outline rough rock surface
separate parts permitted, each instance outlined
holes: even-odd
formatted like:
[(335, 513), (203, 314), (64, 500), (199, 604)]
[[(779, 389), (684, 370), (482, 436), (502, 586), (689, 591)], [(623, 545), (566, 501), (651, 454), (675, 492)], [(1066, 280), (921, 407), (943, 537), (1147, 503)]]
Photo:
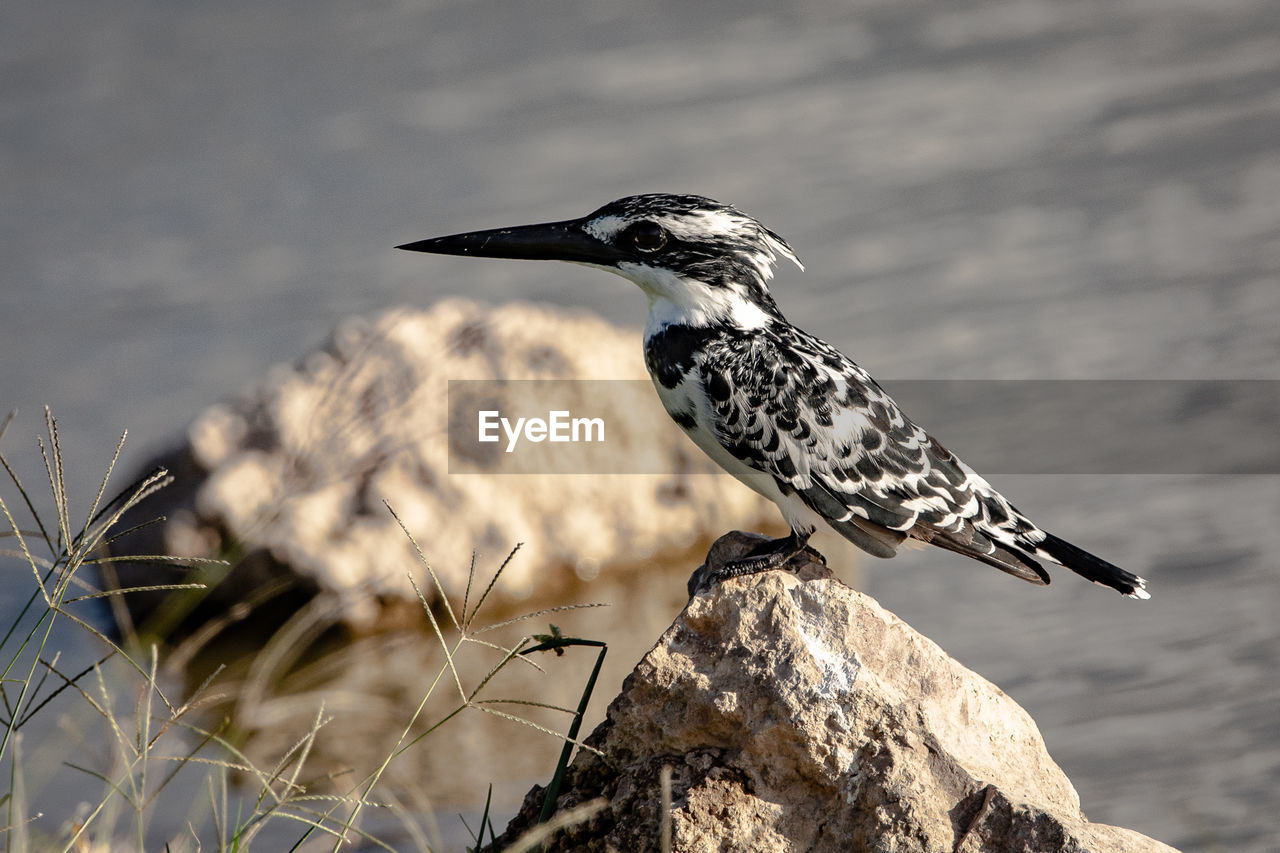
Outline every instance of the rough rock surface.
[[(335, 595), (347, 623), (366, 624), (378, 619), (381, 601), (414, 598), (406, 574), (425, 575), (413, 546), (382, 502), (395, 509), (446, 586), (461, 591), (474, 550), (491, 570), (517, 542), (526, 543), (495, 594), (522, 597), (535, 582), (553, 588), (575, 577), (592, 577), (606, 562), (645, 562), (662, 549), (679, 549), (735, 525), (749, 525), (773, 511), (762, 500), (724, 477), (673, 427), (647, 381), (638, 336), (588, 314), (526, 304), (492, 307), (451, 299), (424, 311), (400, 309), (342, 324), (327, 348), (273, 371), (260, 388), (236, 401), (214, 406), (195, 419), (184, 447), (157, 460), (178, 474), (177, 482), (148, 502), (147, 514), (164, 513), (169, 520), (121, 544), (130, 552), (201, 556), (233, 554), (240, 559), (239, 577), (224, 594), (232, 604), (246, 592), (292, 572), (303, 587)], [(523, 454), (496, 454), (506, 464), (499, 473), (451, 475), (450, 459), (463, 428), (451, 431), (446, 408), (450, 379), (487, 380), (644, 380), (609, 383), (607, 399), (610, 454), (630, 460), (640, 451), (661, 456), (644, 467), (653, 473), (583, 476), (568, 473), (521, 473)], [(155, 564), (123, 569), (122, 586), (157, 582)]]
[[(1088, 822), (1071, 783), (1052, 760), (1032, 718), (1000, 689), (964, 667), (868, 597), (841, 585), (816, 559), (800, 556), (799, 576), (777, 571), (730, 581), (698, 594), (635, 669), (587, 744), (600, 752), (581, 751), (568, 773), (556, 808), (563, 810), (603, 796), (609, 805), (592, 819), (557, 834), (546, 850), (633, 851), (660, 849), (662, 767), (672, 767), (671, 849), (678, 851), (947, 851), (953, 853), (988, 851), (1092, 851), (1169, 851), (1173, 848), (1131, 831)], [(494, 849), (500, 849), (536, 821), (544, 789), (535, 788)], [(708, 556), (709, 565), (744, 553), (755, 537), (733, 532), (717, 542)]]

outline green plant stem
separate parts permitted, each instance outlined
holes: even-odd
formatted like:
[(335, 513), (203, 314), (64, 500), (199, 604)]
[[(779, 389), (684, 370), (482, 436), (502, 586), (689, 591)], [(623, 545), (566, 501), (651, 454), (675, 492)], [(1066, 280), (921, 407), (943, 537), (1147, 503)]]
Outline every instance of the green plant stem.
[(570, 726), (553, 778), (548, 786), (538, 822), (545, 823), (550, 820), (555, 808), (555, 803), (574, 748), (585, 712), (593, 691), (607, 651), (607, 644), (602, 641), (557, 637), (524, 650), (523, 655), (538, 651), (555, 650), (570, 646), (584, 646), (600, 648), (593, 670), (587, 682)]

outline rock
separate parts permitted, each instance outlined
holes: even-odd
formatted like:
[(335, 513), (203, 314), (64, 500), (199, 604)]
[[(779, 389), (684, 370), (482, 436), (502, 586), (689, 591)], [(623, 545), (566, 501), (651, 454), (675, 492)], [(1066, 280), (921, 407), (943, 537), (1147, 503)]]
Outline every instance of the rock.
[[(212, 407), (194, 420), (184, 446), (155, 460), (178, 473), (178, 482), (148, 502), (145, 515), (165, 514), (167, 521), (118, 543), (117, 554), (239, 555), (231, 581), (213, 596), (215, 612), (243, 600), (249, 590), (286, 578), (306, 596), (318, 593), (336, 598), (345, 622), (364, 627), (378, 621), (388, 600), (413, 600), (410, 573), (430, 592), (422, 561), (383, 501), (397, 512), (446, 587), (462, 593), (473, 551), (491, 571), (515, 544), (525, 543), (494, 595), (518, 598), (593, 576), (606, 564), (647, 564), (657, 552), (684, 549), (727, 528), (774, 517), (772, 507), (720, 474), (668, 420), (643, 368), (639, 335), (587, 314), (525, 304), (492, 307), (451, 299), (424, 311), (400, 309), (342, 323), (325, 349), (272, 371), (262, 386), (238, 400)], [(452, 425), (445, 401), (456, 392), (522, 394), (535, 404), (547, 387), (573, 407), (595, 405), (609, 427), (604, 459), (620, 466), (616, 473), (584, 476), (580, 457), (546, 458), (474, 442), (474, 420)], [(121, 567), (122, 586), (163, 582), (154, 563)], [(630, 380), (533, 386), (519, 380)], [(128, 596), (131, 605), (154, 606), (156, 597)], [(491, 380), (484, 386), (450, 384), (452, 380)]]
[[(807, 580), (779, 571), (728, 581), (697, 595), (630, 675), (603, 722), (585, 742), (600, 753), (581, 750), (570, 768), (557, 803), (558, 812), (603, 796), (609, 804), (594, 817), (555, 835), (547, 851), (638, 851), (659, 849), (662, 767), (672, 767), (670, 826), (674, 851), (906, 851), (1166, 852), (1173, 849), (1129, 830), (1090, 823), (1083, 815), (1076, 790), (1050, 757), (1032, 718), (998, 688), (953, 660), (944, 651), (867, 597), (839, 583), (817, 560), (802, 558), (801, 573)], [(536, 787), (493, 849), (502, 849), (536, 822), (544, 791)], [(707, 560), (712, 564), (744, 554), (756, 538), (734, 532), (717, 542)]]

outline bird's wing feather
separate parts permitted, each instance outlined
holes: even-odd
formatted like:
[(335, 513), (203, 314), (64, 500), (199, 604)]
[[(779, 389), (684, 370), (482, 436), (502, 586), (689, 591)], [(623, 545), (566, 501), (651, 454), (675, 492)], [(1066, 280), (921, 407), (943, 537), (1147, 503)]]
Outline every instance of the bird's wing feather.
[(864, 370), (824, 342), (791, 328), (782, 333), (727, 336), (707, 347), (700, 369), (718, 442), (743, 463), (773, 476), (784, 492), (793, 492), (837, 529), (865, 549), (886, 557), (907, 536), (960, 552), (1037, 583), (1047, 582), (1047, 576), (1034, 561), (1012, 549), (1032, 549), (1043, 534), (971, 469), (909, 419)]

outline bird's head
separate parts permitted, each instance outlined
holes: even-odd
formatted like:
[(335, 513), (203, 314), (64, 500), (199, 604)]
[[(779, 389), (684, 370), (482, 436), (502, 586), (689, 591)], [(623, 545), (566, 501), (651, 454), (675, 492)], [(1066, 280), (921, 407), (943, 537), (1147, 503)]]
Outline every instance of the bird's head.
[(593, 266), (613, 272), (637, 283), (650, 298), (651, 308), (690, 323), (731, 322), (744, 327), (760, 326), (779, 313), (767, 286), (779, 256), (801, 264), (787, 242), (753, 218), (732, 207), (704, 197), (689, 195), (649, 194), (622, 198), (578, 219), (457, 234), (401, 245), (402, 249), (442, 254), (500, 258), (558, 260)]

